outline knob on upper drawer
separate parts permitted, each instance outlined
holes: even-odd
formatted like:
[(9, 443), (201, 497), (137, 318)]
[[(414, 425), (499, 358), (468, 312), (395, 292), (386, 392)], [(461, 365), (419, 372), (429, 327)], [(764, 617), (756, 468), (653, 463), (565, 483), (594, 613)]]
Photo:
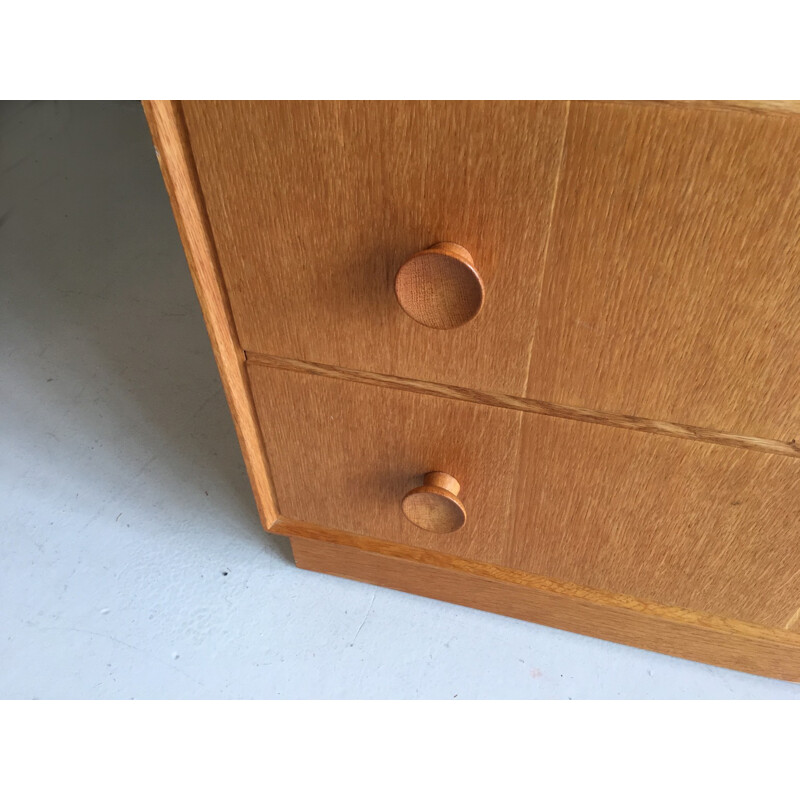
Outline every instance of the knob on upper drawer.
[(414, 255), (399, 268), (395, 281), (395, 291), (399, 304), (408, 315), (418, 322), (428, 327), (440, 329), (451, 329), (465, 324), (475, 317), (482, 307), (485, 292), (483, 282), (475, 267), (470, 254), (463, 246), (444, 241)]
[(466, 509), (457, 496), (460, 490), (460, 482), (445, 472), (429, 472), (424, 477), (423, 485), (411, 490), (402, 500), (402, 510), (408, 520), (418, 527), (436, 533), (452, 533), (461, 528), (466, 522)]

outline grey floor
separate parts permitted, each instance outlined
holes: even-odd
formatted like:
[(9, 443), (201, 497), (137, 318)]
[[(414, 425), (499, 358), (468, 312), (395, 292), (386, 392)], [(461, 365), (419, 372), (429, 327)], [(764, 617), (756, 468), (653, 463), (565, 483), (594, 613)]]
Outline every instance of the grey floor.
[(286, 542), (261, 531), (214, 362), (140, 106), (136, 103), (1, 103), (0, 108), (0, 643), (0, 698), (800, 698), (800, 686), (709, 667), (408, 595), (297, 570)]

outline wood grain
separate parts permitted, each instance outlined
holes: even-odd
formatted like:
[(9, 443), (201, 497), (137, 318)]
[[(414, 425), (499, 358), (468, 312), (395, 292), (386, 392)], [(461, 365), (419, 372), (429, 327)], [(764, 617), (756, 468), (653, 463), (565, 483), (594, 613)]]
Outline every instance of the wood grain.
[[(282, 516), (326, 527), (370, 536), (581, 585), (774, 627), (782, 627), (800, 606), (800, 460), (635, 433), (604, 427), (271, 369), (251, 364), (250, 372)], [(470, 511), (465, 527), (451, 535), (430, 534), (410, 524), (401, 513), (400, 500), (432, 468), (459, 477), (463, 502)]]
[(800, 435), (800, 278), (800, 117), (655, 105), (572, 103), (526, 395), (558, 403), (789, 442)]
[(540, 416), (524, 415), (513, 520), (505, 552), (494, 562), (564, 581), (781, 628), (800, 606), (800, 460), (651, 436)]
[(270, 531), (279, 535), (340, 545), (370, 553), (389, 556), (407, 561), (456, 571), (472, 576), (482, 577), (524, 587), (535, 588), (570, 597), (577, 597), (595, 604), (624, 609), (689, 625), (708, 628), (722, 632), (737, 633), (791, 644), (800, 642), (800, 626), (790, 621), (779, 629), (684, 608), (668, 606), (648, 600), (535, 575), (511, 568), (488, 564), (438, 552), (327, 528), (279, 516)]
[(297, 565), (305, 569), (327, 573), (518, 618), (578, 633), (724, 667), (787, 680), (800, 681), (800, 635), (691, 613), (683, 609), (669, 608), (581, 590), (576, 587), (535, 580), (522, 584), (327, 542), (292, 537), (292, 547)]
[[(305, 102), (234, 103), (184, 102), (192, 146), (242, 347), (288, 357), (477, 388), (525, 394), (533, 317), (537, 304), (552, 203), (567, 114), (567, 103), (429, 102)], [(479, 315), (466, 326), (447, 331), (428, 329), (406, 316), (396, 302), (393, 285), (398, 268), (415, 253), (443, 240), (458, 243), (471, 253), (486, 286), (486, 301)]]
[(446, 242), (437, 244), (413, 256), (400, 267), (395, 278), (395, 293), (399, 304), (410, 317), (421, 324), (438, 329), (452, 329), (466, 324), (478, 314), (484, 302), (485, 290), (484, 284), (469, 252), (455, 243)]
[[(510, 504), (521, 416), (514, 412), (337, 380), (248, 365), (281, 515), (316, 524), (486, 561), (495, 557), (510, 526)], [(423, 482), (423, 475), (434, 470), (456, 476), (460, 486), (459, 499), (469, 511), (464, 527), (449, 535), (420, 529), (404, 516), (401, 504), (405, 495)]]
[[(738, 669), (800, 680), (800, 554), (795, 542), (800, 524), (800, 317), (793, 309), (800, 294), (800, 119), (791, 101), (654, 103), (144, 103), (263, 523), (276, 532), (330, 543), (293, 543), (300, 564)], [(485, 306), (469, 324), (452, 330), (426, 329), (402, 313), (393, 291), (396, 271), (410, 256), (438, 241), (458, 241), (472, 254), (485, 282)], [(401, 499), (432, 469), (457, 475), (470, 516), (461, 530), (437, 535), (413, 526), (402, 514)]]
[(695, 100), (691, 101), (681, 100), (660, 100), (656, 101), (624, 101), (637, 105), (644, 102), (667, 104), (682, 107), (713, 110), (718, 111), (739, 111), (769, 114), (782, 114), (795, 115), (800, 113), (800, 101), (796, 100)]
[(258, 353), (247, 353), (247, 361), (270, 367), (379, 386), (530, 413), (614, 427), (646, 433), (685, 439), (791, 457), (800, 457), (800, 445), (797, 441), (783, 442), (676, 423), (570, 406), (535, 399), (469, 389), (388, 375), (384, 375)]
[(438, 472), (430, 472), (424, 476), (423, 485), (410, 490), (402, 500), (401, 507), (406, 518), (416, 526), (433, 533), (450, 534), (455, 532), (465, 525), (467, 516), (465, 507), (458, 497), (460, 485), (456, 479), (446, 473)]
[(262, 523), (267, 528), (273, 523), (277, 515), (270, 478), (246, 373), (244, 352), (238, 344), (228, 300), (218, 267), (217, 259), (189, 146), (179, 104), (171, 101), (145, 101), (143, 105), (154, 142), (156, 151), (207, 328)]

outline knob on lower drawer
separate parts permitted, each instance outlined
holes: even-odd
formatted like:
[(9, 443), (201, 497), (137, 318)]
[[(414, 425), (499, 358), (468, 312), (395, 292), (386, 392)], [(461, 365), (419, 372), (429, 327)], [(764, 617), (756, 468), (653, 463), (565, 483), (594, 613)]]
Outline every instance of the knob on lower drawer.
[(402, 500), (402, 510), (408, 520), (422, 529), (437, 533), (452, 533), (461, 528), (466, 522), (466, 509), (457, 496), (460, 490), (460, 485), (456, 479), (446, 473), (440, 472), (429, 472), (424, 477), (423, 485), (411, 490)]
[(474, 318), (481, 309), (484, 298), (484, 285), (475, 267), (470, 253), (458, 244), (447, 242), (437, 244), (414, 255), (399, 268), (395, 281), (395, 292), (400, 305), (406, 313), (419, 323), (431, 328), (448, 329), (459, 327)]

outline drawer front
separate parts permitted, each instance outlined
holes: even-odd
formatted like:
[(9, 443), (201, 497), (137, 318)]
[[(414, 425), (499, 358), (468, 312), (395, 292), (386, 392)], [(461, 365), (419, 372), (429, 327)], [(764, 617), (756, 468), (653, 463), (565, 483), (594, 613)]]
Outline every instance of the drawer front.
[(800, 166), (800, 116), (705, 110), (654, 104), (572, 103), (538, 318), (528, 391), (528, 397), (786, 441), (800, 437)]
[[(183, 104), (192, 149), (242, 348), (250, 351), (527, 397), (789, 442), (800, 434), (800, 316), (795, 312), (800, 280), (800, 117), (647, 103), (199, 103)], [(453, 242), (467, 249), (484, 285), (483, 304), (475, 319), (450, 330), (430, 329), (402, 311), (393, 290), (397, 271), (413, 254), (438, 242)]]
[[(390, 389), (296, 373), (249, 364), (249, 373), (264, 438), (279, 510), (283, 517), (491, 563), (503, 549), (503, 533), (509, 526), (514, 470), (508, 466), (515, 461), (521, 421), (521, 413)], [(458, 496), (468, 510), (466, 524), (453, 535), (428, 532), (407, 521), (400, 504), (406, 494), (423, 483), (423, 476), (432, 470), (451, 474), (462, 484)]]
[[(547, 237), (565, 129), (567, 104), (557, 102), (369, 103), (347, 102), (197, 103), (183, 103), (191, 145), (241, 345), (245, 350), (382, 373), (522, 395), (527, 379), (531, 337), (543, 272)], [(486, 289), (483, 305), (475, 319), (449, 331), (427, 328), (402, 311), (395, 296), (395, 275), (408, 258), (438, 242), (453, 242), (467, 249)]]
[(506, 562), (526, 571), (657, 602), (782, 628), (792, 620), (800, 626), (800, 525), (800, 459), (528, 414), (524, 416), (511, 542)]
[[(409, 545), (661, 603), (777, 627), (796, 626), (800, 595), (800, 459), (617, 429), (249, 364), (249, 371), (281, 515), (290, 519)], [(403, 515), (402, 500), (433, 469), (456, 477), (468, 521), (453, 533), (432, 533), (416, 527)]]

